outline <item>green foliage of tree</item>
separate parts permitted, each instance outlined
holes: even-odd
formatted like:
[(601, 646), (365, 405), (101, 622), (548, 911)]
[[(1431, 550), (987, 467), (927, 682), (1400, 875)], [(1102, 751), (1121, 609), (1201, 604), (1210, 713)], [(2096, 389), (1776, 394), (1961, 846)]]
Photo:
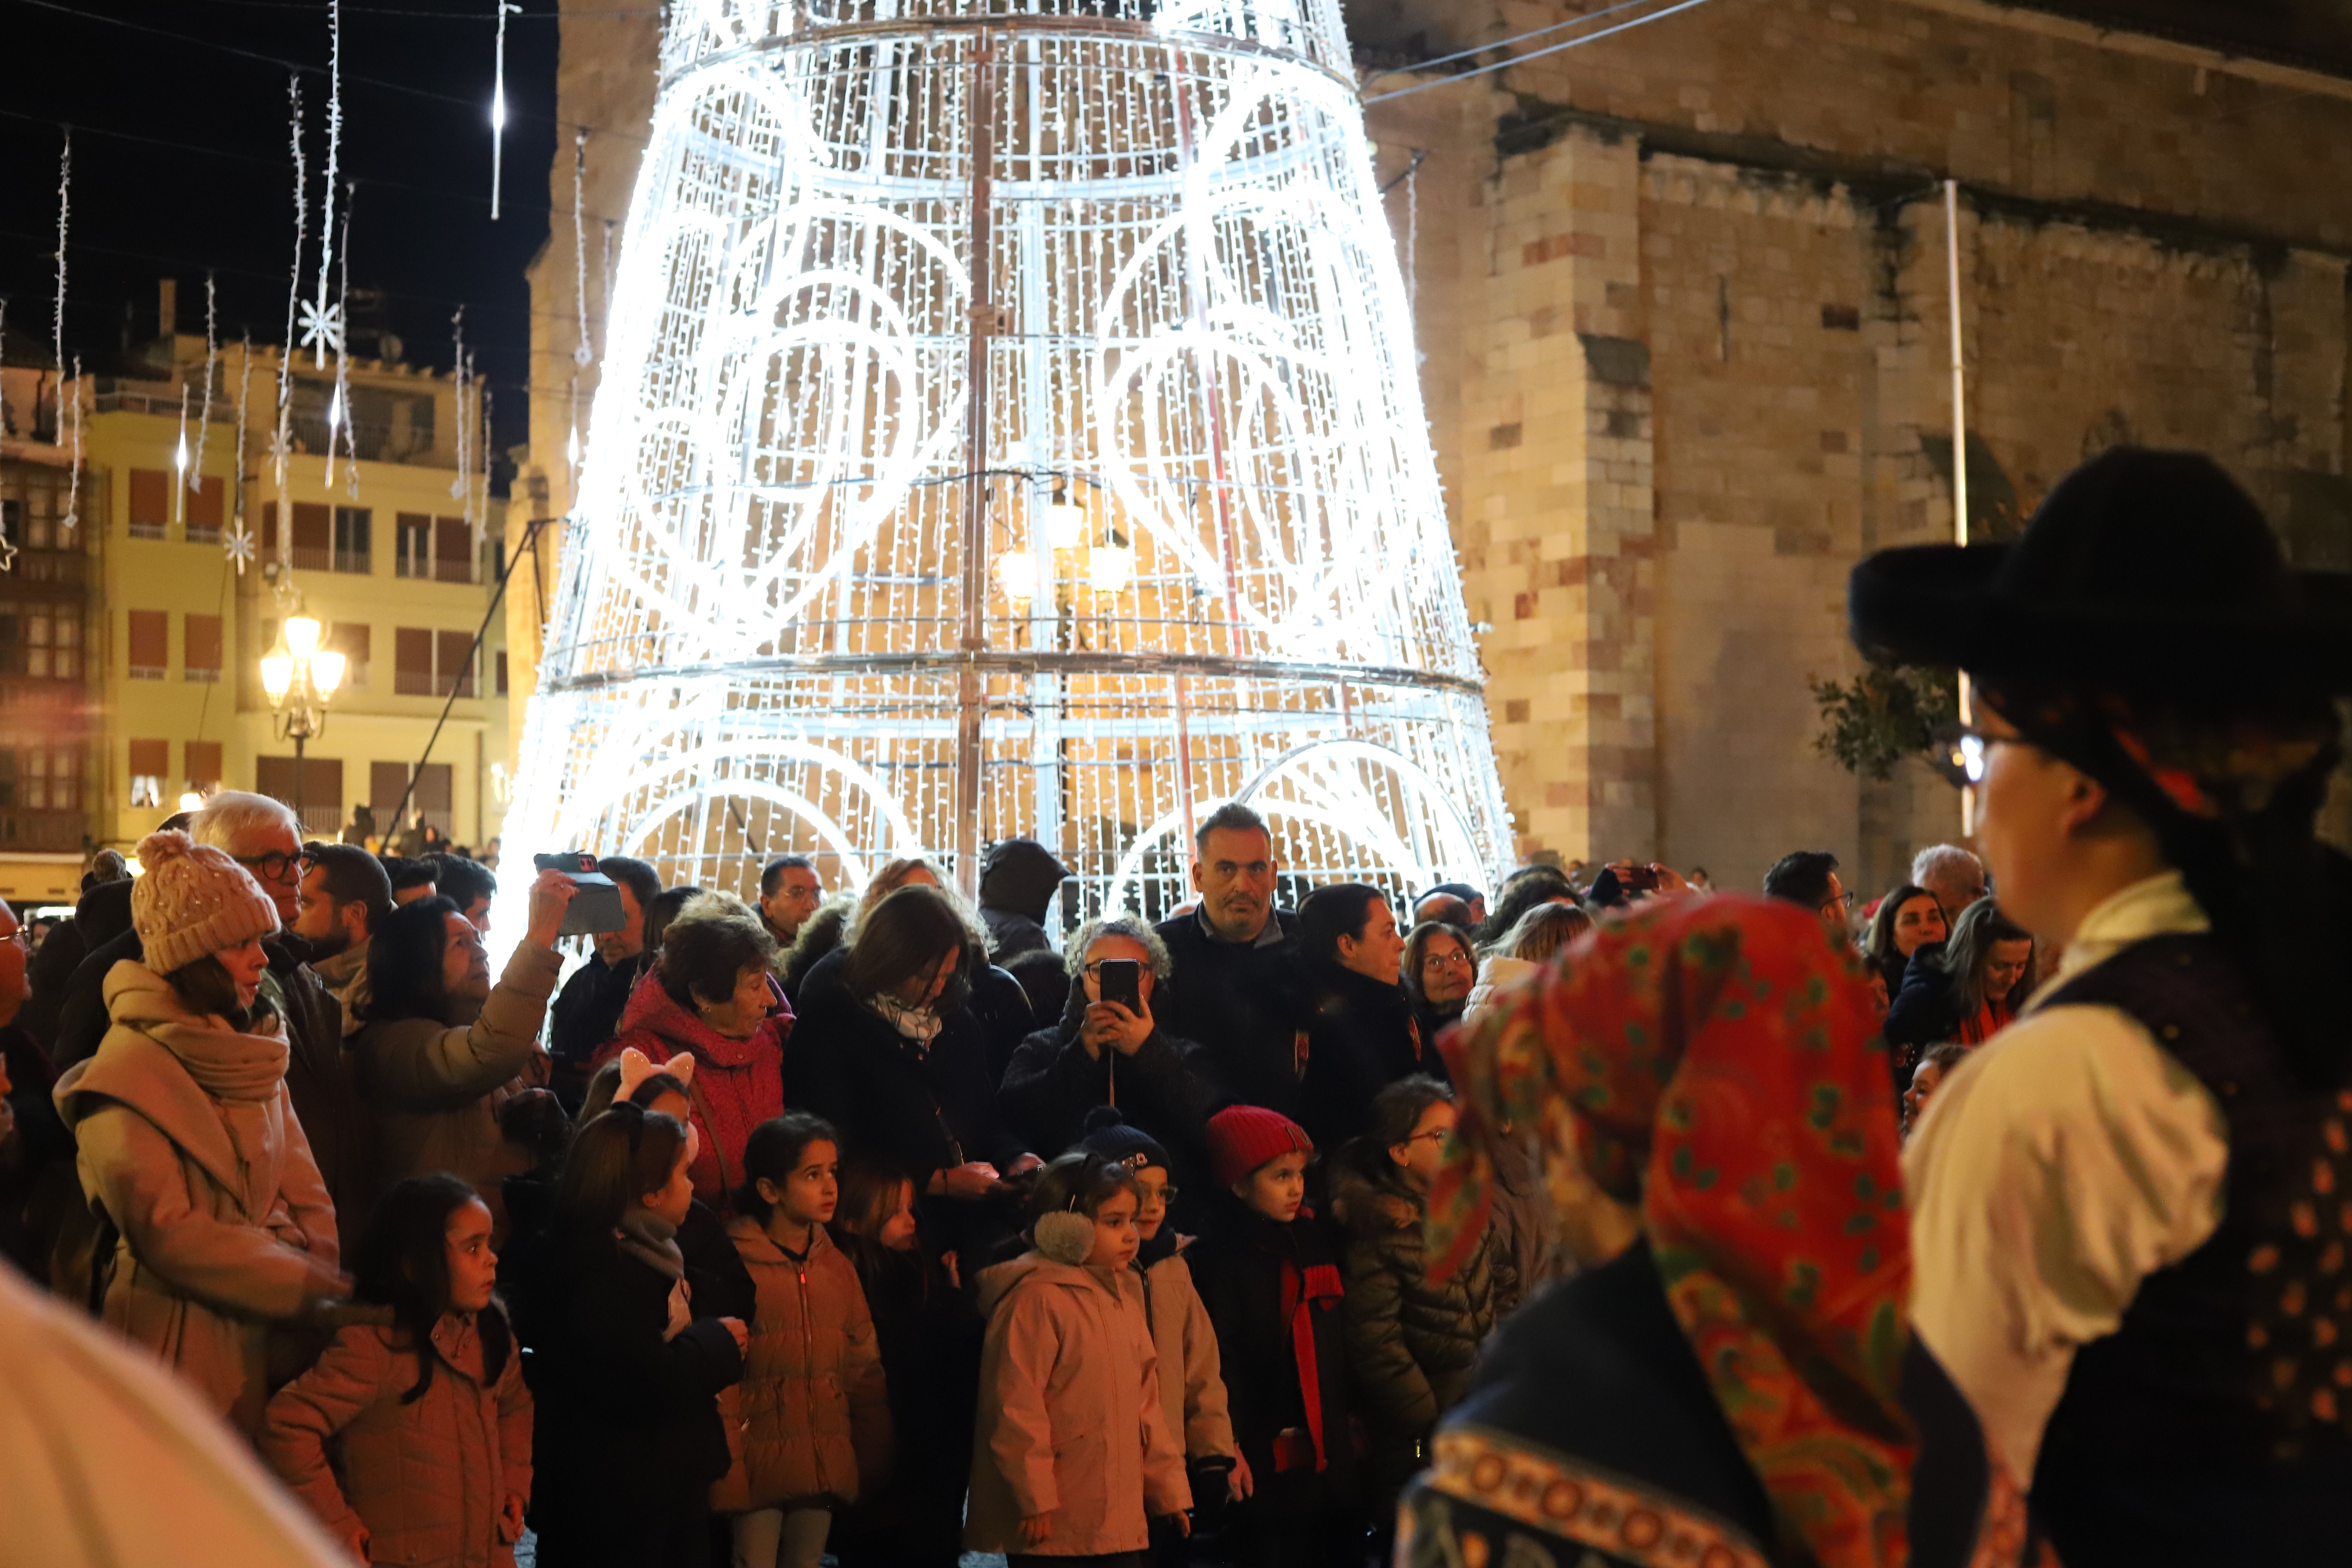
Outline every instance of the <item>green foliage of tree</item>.
[(1958, 698), (1956, 672), (1907, 668), (1887, 668), (1873, 666), (1848, 683), (1808, 678), (1823, 725), (1813, 745), (1854, 774), (1885, 781), (1904, 757), (1930, 752), (1936, 728), (1958, 718)]

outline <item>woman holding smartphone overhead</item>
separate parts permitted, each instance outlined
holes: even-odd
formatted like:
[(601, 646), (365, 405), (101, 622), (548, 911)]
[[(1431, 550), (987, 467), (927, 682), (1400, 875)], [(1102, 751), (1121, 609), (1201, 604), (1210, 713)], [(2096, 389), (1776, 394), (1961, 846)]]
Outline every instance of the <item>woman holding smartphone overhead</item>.
[(1171, 963), (1166, 947), (1149, 925), (1133, 917), (1113, 916), (1083, 927), (1065, 948), (1073, 984), (1069, 1002), (1059, 1023), (1029, 1035), (1015, 1052), (999, 1092), (1001, 1112), (1033, 1149), (1064, 1150), (1084, 1136), (1087, 1113), (1099, 1105), (1117, 1105), (1129, 1123), (1144, 1130), (1169, 1150), (1177, 1186), (1203, 1170), (1197, 1138), (1217, 1098), (1197, 1045), (1161, 1031), (1151, 1009), (1154, 990), (1167, 976)]

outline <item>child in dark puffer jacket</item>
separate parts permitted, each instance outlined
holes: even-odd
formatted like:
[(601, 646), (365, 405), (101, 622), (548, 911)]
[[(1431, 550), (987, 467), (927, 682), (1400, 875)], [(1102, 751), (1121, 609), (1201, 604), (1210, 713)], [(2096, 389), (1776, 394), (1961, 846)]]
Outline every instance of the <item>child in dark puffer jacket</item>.
[(1340, 1259), (1345, 1289), (1340, 1316), (1358, 1408), (1370, 1432), (1369, 1480), (1376, 1518), (1392, 1515), (1395, 1492), (1425, 1463), (1426, 1443), (1439, 1417), (1468, 1392), (1480, 1345), (1517, 1301), (1517, 1273), (1490, 1230), (1455, 1277), (1441, 1284), (1431, 1280), (1424, 1265), (1423, 1224), (1427, 1196), (1453, 1134), (1456, 1115), (1451, 1089), (1431, 1078), (1412, 1076), (1385, 1087), (1372, 1100), (1368, 1131), (1342, 1151), (1331, 1180), (1332, 1207), (1345, 1237)]
[(1209, 1119), (1206, 1134), (1218, 1205), (1216, 1228), (1188, 1253), (1196, 1285), (1216, 1332), (1239, 1464), (1234, 1474), (1244, 1498), (1232, 1512), (1223, 1545), (1234, 1559), (1253, 1568), (1354, 1568), (1364, 1553), (1355, 1432), (1348, 1399), (1349, 1375), (1339, 1310), (1343, 1284), (1329, 1243), (1305, 1201), (1306, 1171), (1316, 1151), (1304, 1131), (1278, 1113), (1260, 1107), (1234, 1105)]

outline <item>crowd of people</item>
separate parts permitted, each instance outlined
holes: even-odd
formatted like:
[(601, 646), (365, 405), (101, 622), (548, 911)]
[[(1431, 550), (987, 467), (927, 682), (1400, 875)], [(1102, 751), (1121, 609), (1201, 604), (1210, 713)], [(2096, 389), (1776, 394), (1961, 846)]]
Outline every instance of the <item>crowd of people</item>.
[(2067, 481), (2001, 560), (2021, 584), (1895, 552), (1856, 574), (1856, 634), (1878, 652), (1979, 669), (1979, 847), (1933, 846), (1885, 894), (1860, 904), (1828, 852), (1789, 853), (1744, 897), (1654, 863), (1522, 867), (1491, 888), (1320, 885), (1286, 909), (1273, 830), (1238, 802), (1197, 824), (1187, 901), (1156, 923), (1120, 910), (1066, 921), (1076, 883), (1044, 845), (996, 844), (969, 901), (929, 860), (894, 858), (853, 889), (793, 854), (766, 863), (751, 900), (606, 856), (620, 914), (565, 971), (572, 875), (541, 870), (499, 973), (487, 960), (491, 879), (470, 858), (302, 841), (284, 805), (231, 791), (138, 845), (135, 879), (98, 866), (73, 920), (47, 933), (28, 983), (23, 942), (0, 942), (0, 1254), (167, 1367), (355, 1560), (490, 1566), (529, 1538), (541, 1565), (949, 1565), (971, 1550), (1021, 1563), (1514, 1565), (2272, 1562), (2352, 1543), (2352, 1286), (2342, 1038), (2341, 862), (2313, 833), (2337, 738), (2324, 690), (2170, 707), (2105, 661), (2110, 644), (2053, 635), (2023, 671), (1926, 584), (1960, 578), (1992, 605), (2140, 592), (2084, 570), (2116, 528), (2193, 499), (2175, 570), (2235, 561), (2268, 621), (2294, 626), (2303, 584), (2244, 535), (2252, 505), (2202, 460), (2124, 453)]

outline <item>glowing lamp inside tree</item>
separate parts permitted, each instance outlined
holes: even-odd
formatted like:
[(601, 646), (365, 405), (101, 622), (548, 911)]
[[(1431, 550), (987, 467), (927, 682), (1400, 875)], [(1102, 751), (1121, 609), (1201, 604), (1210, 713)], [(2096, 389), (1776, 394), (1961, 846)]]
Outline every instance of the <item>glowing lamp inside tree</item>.
[[(886, 856), (935, 853), (969, 884), (990, 842), (1034, 837), (1076, 871), (1082, 905), (1162, 910), (1182, 896), (1192, 826), (1223, 800), (1243, 799), (1270, 819), (1286, 871), (1409, 887), (1491, 877), (1510, 850), (1472, 642), (1416, 382), (1405, 294), (1379, 200), (1335, 0), (811, 0), (803, 6), (680, 0), (670, 7), (650, 142), (628, 216), (600, 382), (506, 836), (515, 843), (648, 857), (669, 880), (744, 890), (775, 853), (814, 854), (833, 881), (856, 884)], [(509, 893), (529, 880), (530, 858), (511, 856)]]

